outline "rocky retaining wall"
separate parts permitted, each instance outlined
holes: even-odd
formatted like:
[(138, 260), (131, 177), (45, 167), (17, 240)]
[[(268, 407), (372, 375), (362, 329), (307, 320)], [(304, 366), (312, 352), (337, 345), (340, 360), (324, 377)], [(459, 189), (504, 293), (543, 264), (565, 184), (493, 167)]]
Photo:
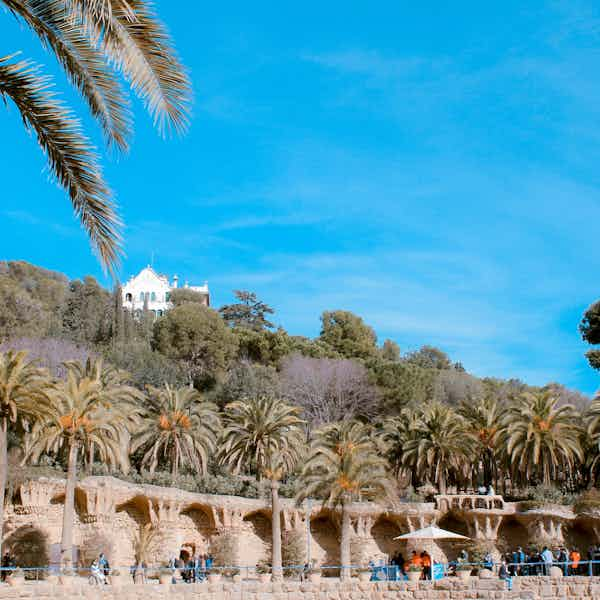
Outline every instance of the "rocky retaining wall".
[(600, 599), (600, 577), (572, 577), (568, 578), (525, 577), (515, 579), (513, 589), (509, 591), (505, 583), (496, 579), (483, 580), (474, 579), (466, 584), (454, 578), (435, 582), (389, 582), (363, 583), (355, 580), (345, 583), (324, 580), (319, 583), (286, 582), (262, 584), (250, 581), (238, 583), (160, 585), (156, 584), (111, 586), (89, 586), (85, 580), (78, 581), (71, 588), (45, 583), (27, 583), (20, 587), (11, 588), (3, 584), (0, 588), (0, 599), (16, 599), (74, 600), (84, 598), (88, 600), (395, 600), (469, 600), (473, 599), (506, 600), (577, 600)]

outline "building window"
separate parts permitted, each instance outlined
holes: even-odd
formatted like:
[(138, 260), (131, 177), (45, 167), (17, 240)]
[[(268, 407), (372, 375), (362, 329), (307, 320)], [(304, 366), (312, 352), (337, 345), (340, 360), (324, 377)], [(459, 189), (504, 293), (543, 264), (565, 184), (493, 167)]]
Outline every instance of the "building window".
[(152, 292), (150, 298), (151, 301), (154, 302), (156, 301), (156, 293), (154, 292)]
[(169, 302), (171, 297), (171, 293), (170, 292), (166, 292), (165, 297), (165, 301), (168, 302)]
[(145, 292), (145, 296), (144, 300), (147, 301), (149, 300), (149, 292)]
[(162, 317), (163, 315), (163, 311), (159, 309), (158, 311), (157, 309), (157, 315), (158, 317)]
[(143, 303), (144, 299), (144, 293), (142, 292), (140, 292), (140, 301), (142, 301)]
[(132, 302), (133, 298), (131, 293), (127, 293), (125, 296), (125, 300), (128, 302)]

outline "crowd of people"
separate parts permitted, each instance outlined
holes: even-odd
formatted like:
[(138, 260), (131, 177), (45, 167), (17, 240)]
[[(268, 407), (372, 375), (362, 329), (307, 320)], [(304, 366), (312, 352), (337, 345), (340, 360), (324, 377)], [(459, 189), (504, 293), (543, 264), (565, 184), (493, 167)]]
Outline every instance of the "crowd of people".
[(169, 569), (172, 571), (173, 583), (176, 583), (176, 575), (179, 572), (184, 583), (194, 583), (204, 581), (213, 565), (213, 558), (211, 554), (200, 554), (190, 557), (183, 553), (181, 553), (178, 558), (174, 557), (169, 561)]
[(577, 547), (569, 550), (564, 546), (551, 550), (547, 545), (540, 549), (533, 548), (526, 552), (520, 546), (515, 550), (505, 554), (502, 561), (509, 577), (521, 576), (550, 575), (550, 569), (555, 566), (561, 569), (564, 576), (583, 575), (600, 575), (600, 546), (590, 546), (584, 557)]

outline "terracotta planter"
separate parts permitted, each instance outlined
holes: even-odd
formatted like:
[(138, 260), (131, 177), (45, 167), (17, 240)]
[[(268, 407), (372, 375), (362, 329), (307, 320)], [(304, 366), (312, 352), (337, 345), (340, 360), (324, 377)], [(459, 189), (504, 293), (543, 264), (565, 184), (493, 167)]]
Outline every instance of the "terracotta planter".
[(310, 574), (309, 575), (309, 581), (312, 583), (319, 583), (321, 580), (321, 573), (312, 573)]
[(264, 584), (265, 583), (269, 583), (271, 580), (271, 574), (269, 573), (262, 573), (260, 574), (259, 575), (259, 581)]
[(17, 576), (9, 576), (7, 579), (8, 584), (13, 587), (21, 587), (24, 583), (25, 579), (23, 575)]
[(72, 587), (74, 579), (74, 575), (60, 575), (59, 578), (59, 585), (66, 587)]
[(169, 585), (172, 583), (173, 575), (170, 573), (161, 573), (159, 576), (159, 583), (162, 585)]
[(421, 571), (411, 571), (409, 570), (407, 574), (409, 582), (410, 581), (414, 581), (412, 582), (418, 581), (421, 579), (422, 573)]
[(208, 582), (212, 584), (214, 583), (218, 583), (221, 581), (222, 575), (219, 573), (210, 573), (208, 576)]
[(457, 575), (464, 583), (469, 582), (469, 581), (471, 577), (471, 570), (459, 570), (457, 571)]
[(370, 581), (371, 576), (371, 572), (369, 571), (360, 571), (358, 574), (358, 580), (362, 582), (366, 582)]

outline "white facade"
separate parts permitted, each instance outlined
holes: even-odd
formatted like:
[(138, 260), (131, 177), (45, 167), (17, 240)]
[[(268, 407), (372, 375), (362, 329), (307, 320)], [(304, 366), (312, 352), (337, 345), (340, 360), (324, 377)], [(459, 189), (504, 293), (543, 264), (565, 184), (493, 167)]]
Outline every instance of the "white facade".
[[(156, 273), (152, 267), (148, 266), (137, 275), (130, 278), (127, 283), (122, 286), (122, 295), (123, 307), (137, 314), (141, 314), (145, 307), (157, 316), (161, 316), (173, 306), (170, 300), (171, 292), (178, 287), (178, 277), (174, 275), (171, 284), (167, 276)], [(205, 300), (204, 304), (209, 307), (210, 299), (208, 286), (207, 282), (202, 286), (189, 286), (187, 281), (183, 287), (202, 294)]]

